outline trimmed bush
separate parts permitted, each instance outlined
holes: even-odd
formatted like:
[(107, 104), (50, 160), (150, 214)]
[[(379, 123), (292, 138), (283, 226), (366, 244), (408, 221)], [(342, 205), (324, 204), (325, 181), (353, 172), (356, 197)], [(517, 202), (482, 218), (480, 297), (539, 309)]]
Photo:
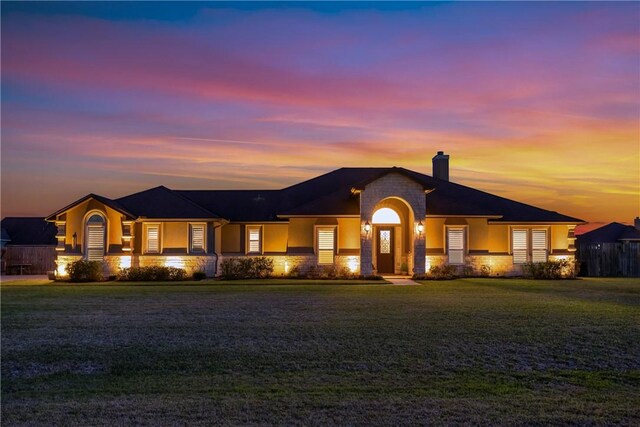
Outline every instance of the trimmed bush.
[(77, 260), (67, 265), (66, 270), (69, 275), (69, 280), (73, 282), (91, 282), (103, 280), (103, 263), (99, 261)]
[(187, 276), (185, 270), (180, 268), (161, 266), (147, 266), (145, 267), (133, 267), (121, 269), (118, 278), (121, 281), (178, 281), (185, 280)]
[(456, 266), (445, 264), (438, 266), (432, 266), (427, 274), (415, 274), (412, 279), (419, 280), (448, 280), (458, 278)]
[(193, 273), (192, 278), (194, 281), (198, 281), (206, 279), (206, 273), (203, 271), (197, 271)]
[(267, 278), (271, 276), (274, 268), (272, 259), (265, 257), (245, 257), (243, 258), (231, 258), (225, 259), (221, 262), (220, 269), (221, 277), (225, 279), (246, 279)]
[(567, 260), (557, 260), (553, 261), (550, 261), (534, 263), (530, 262), (524, 263), (522, 267), (523, 271), (523, 275), (525, 278), (536, 279), (559, 279), (571, 277), (574, 277), (576, 269), (574, 264)]

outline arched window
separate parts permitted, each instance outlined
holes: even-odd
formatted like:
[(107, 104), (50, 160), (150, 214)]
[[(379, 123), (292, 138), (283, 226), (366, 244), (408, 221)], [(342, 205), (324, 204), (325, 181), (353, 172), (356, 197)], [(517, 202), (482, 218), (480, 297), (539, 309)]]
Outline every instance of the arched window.
[(400, 217), (393, 209), (384, 207), (379, 209), (373, 214), (372, 221), (373, 224), (401, 224)]
[(97, 213), (94, 213), (86, 220), (85, 239), (86, 248), (85, 253), (86, 258), (91, 261), (103, 261), (105, 250), (105, 235), (106, 229), (105, 218), (101, 215)]

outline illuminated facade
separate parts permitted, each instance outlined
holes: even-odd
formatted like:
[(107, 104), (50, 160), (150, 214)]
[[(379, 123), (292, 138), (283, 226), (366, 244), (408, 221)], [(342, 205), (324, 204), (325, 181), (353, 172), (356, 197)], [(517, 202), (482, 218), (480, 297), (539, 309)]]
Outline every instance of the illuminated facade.
[(355, 274), (421, 274), (438, 265), (449, 264), (457, 268), (497, 275), (520, 274), (522, 263), (574, 257), (574, 228), (581, 220), (506, 199), (448, 181), (448, 156), (440, 151), (433, 159), (434, 177), (401, 168), (343, 168), (281, 190), (174, 190), (158, 187), (114, 200), (91, 194), (50, 215), (47, 219), (58, 226), (58, 273), (63, 276), (66, 263), (83, 258), (104, 261), (106, 274), (114, 274), (121, 268), (133, 266), (162, 265), (183, 268), (189, 272), (204, 271), (209, 276), (215, 276), (223, 259), (229, 257), (267, 256), (273, 258), (276, 275), (286, 275), (294, 268), (300, 271), (316, 266), (331, 266)]

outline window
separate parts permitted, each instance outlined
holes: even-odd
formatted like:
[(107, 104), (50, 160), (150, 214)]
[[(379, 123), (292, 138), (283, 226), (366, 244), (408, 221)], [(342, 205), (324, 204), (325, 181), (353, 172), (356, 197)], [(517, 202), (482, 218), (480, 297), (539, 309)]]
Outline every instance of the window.
[(146, 253), (159, 253), (160, 249), (159, 232), (159, 225), (147, 225), (146, 232), (147, 243), (146, 248)]
[(317, 234), (318, 250), (318, 264), (333, 264), (334, 259), (335, 237), (335, 232), (334, 228), (318, 228)]
[(200, 252), (205, 252), (205, 224), (190, 224), (190, 235), (191, 247), (190, 251), (195, 253)]
[(102, 261), (104, 257), (105, 247), (105, 220), (103, 216), (99, 214), (93, 214), (88, 219), (86, 225), (86, 258), (90, 261)]
[(547, 262), (547, 230), (532, 230), (532, 262)]
[(528, 243), (527, 242), (527, 230), (513, 230), (512, 234), (513, 238), (512, 240), (513, 264), (521, 264), (527, 262)]
[(261, 253), (261, 227), (247, 227), (248, 241), (248, 253)]
[(379, 209), (373, 214), (372, 219), (372, 224), (402, 224), (399, 216), (393, 209), (384, 207)]
[(452, 229), (454, 228), (449, 228), (447, 233), (448, 237), (448, 250), (449, 264), (464, 264), (464, 229), (460, 228)]

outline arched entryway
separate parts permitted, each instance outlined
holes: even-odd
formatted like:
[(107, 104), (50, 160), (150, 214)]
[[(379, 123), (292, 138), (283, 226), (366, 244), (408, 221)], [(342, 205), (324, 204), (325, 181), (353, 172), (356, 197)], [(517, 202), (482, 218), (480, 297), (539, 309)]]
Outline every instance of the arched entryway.
[(406, 225), (413, 223), (413, 213), (410, 207), (404, 200), (394, 197), (389, 197), (378, 202), (372, 215), (373, 265), (377, 274), (407, 274), (412, 271), (413, 265), (411, 254), (413, 237), (412, 228)]

